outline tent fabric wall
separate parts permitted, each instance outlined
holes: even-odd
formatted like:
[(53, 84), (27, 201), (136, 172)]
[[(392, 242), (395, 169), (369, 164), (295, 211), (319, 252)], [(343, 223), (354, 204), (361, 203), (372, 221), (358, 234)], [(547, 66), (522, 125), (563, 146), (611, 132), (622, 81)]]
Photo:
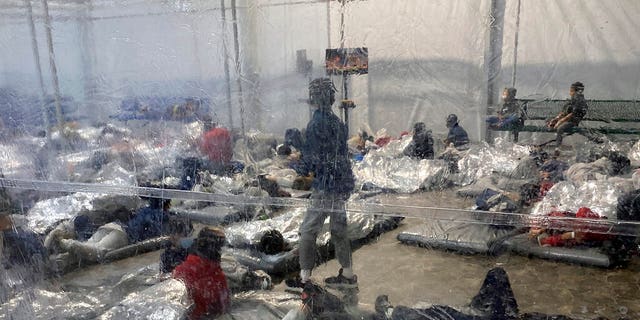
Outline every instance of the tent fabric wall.
[[(341, 15), (344, 14), (344, 46), (350, 47), (368, 46), (370, 54), (370, 74), (350, 77), (349, 95), (357, 104), (350, 121), (352, 132), (361, 129), (372, 131), (384, 128), (393, 135), (410, 128), (414, 122), (423, 121), (437, 134), (445, 134), (444, 119), (448, 113), (457, 113), (473, 139), (478, 140), (483, 132), (487, 83), (486, 58), (490, 25), (495, 17), (491, 15), (492, 0), (421, 1), (348, 1), (342, 6), (341, 2), (287, 1), (237, 1), (239, 60), (235, 59), (231, 1), (226, 1), (226, 23), (222, 21), (220, 3), (215, 1), (93, 1), (84, 3), (50, 0), (54, 41), (62, 94), (86, 103), (85, 108), (99, 107), (90, 115), (102, 119), (114, 111), (125, 96), (146, 95), (204, 96), (211, 99), (216, 117), (222, 125), (229, 125), (227, 85), (231, 86), (232, 118), (239, 119), (242, 106), (247, 130), (257, 129), (279, 135), (288, 127), (304, 127), (309, 116), (306, 87), (309, 78), (324, 76), (324, 51), (327, 47), (338, 48), (341, 44)], [(532, 1), (521, 0), (520, 23), (516, 31), (517, 0), (493, 0), (504, 2), (504, 24), (501, 55), (502, 68), (497, 86), (510, 86), (513, 68), (514, 38), (517, 30), (519, 37), (516, 86), (521, 97), (566, 98), (569, 83), (581, 79), (587, 86), (586, 97), (602, 99), (636, 99), (640, 93), (639, 25), (634, 19), (640, 12), (640, 4), (633, 0), (623, 0), (607, 3), (592, 0)], [(19, 1), (0, 12), (4, 16), (0, 44), (2, 86), (37, 95), (38, 88), (25, 10)], [(52, 92), (40, 2), (33, 1), (37, 38), (48, 94)], [(302, 48), (313, 63), (312, 73), (305, 75), (296, 72), (296, 51)], [(225, 81), (224, 59), (230, 67), (230, 84)], [(337, 87), (342, 90), (342, 77), (333, 77)], [(90, 30), (79, 31), (89, 24)]]
[[(517, 76), (516, 83), (519, 96), (524, 97), (530, 96), (539, 98), (563, 99), (568, 98), (569, 85), (576, 81), (582, 81), (586, 85), (585, 96), (592, 99), (618, 99), (631, 100), (638, 99), (640, 92), (640, 27), (637, 18), (640, 14), (640, 2), (632, 0), (624, 0), (608, 2), (590, 0), (536, 1), (521, 0), (521, 19), (519, 28)], [(505, 23), (502, 78), (505, 85), (510, 84), (513, 65), (514, 42), (517, 1), (507, 1)]]
[[(415, 121), (423, 121), (436, 133), (445, 134), (444, 122), (448, 113), (456, 113), (461, 117), (461, 123), (476, 140), (479, 136), (479, 124), (478, 117), (482, 111), (484, 81), (483, 76), (483, 56), (485, 45), (488, 1), (457, 0), (448, 2), (416, 1), (377, 1), (375, 6), (367, 2), (355, 2), (347, 5), (345, 16), (345, 47), (365, 46), (369, 48), (371, 74), (354, 79), (354, 87), (361, 90), (354, 92), (356, 103), (363, 108), (356, 108), (353, 126), (357, 128), (367, 124), (374, 130), (386, 127), (389, 134), (395, 135), (404, 130), (409, 130)], [(370, 81), (368, 85), (357, 82)]]

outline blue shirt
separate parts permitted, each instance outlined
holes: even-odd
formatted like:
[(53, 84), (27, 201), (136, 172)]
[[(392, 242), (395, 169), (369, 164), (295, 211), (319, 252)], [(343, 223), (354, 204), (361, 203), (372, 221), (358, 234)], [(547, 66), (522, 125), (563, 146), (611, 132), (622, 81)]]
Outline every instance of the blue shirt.
[(453, 143), (456, 148), (465, 145), (469, 143), (469, 140), (467, 132), (460, 126), (456, 123), (454, 126), (450, 128), (446, 141), (448, 143)]
[(163, 222), (168, 221), (168, 219), (165, 215), (162, 209), (155, 209), (150, 207), (146, 207), (138, 210), (132, 219), (130, 219), (127, 225), (127, 232), (129, 239), (129, 243), (133, 243), (161, 236), (163, 232)]
[(313, 172), (314, 178), (312, 185), (313, 189), (335, 194), (348, 194), (354, 189), (354, 179), (348, 152), (347, 142), (347, 128), (337, 116), (329, 109), (320, 108), (316, 110), (307, 126), (306, 133), (306, 137), (302, 151), (302, 163), (297, 169), (299, 174), (306, 175)]

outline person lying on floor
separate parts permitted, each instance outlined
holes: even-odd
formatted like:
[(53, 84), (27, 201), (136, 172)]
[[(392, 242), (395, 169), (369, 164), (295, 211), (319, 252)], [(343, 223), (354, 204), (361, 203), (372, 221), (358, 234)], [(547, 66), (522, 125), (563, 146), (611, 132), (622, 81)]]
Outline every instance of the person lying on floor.
[(559, 160), (560, 154), (560, 150), (555, 150), (553, 154), (550, 158), (545, 159), (543, 163), (540, 166), (540, 191), (539, 196), (540, 198), (544, 197), (549, 190), (558, 182), (564, 180), (564, 173), (569, 167), (568, 163), (563, 161)]
[(278, 190), (280, 187), (287, 188), (292, 188), (296, 179), (303, 179), (303, 176), (298, 175), (297, 170), (303, 165), (299, 158), (299, 154), (292, 153), (292, 148), (284, 144), (281, 144), (276, 147), (276, 153), (274, 157), (268, 161), (263, 161), (264, 165), (259, 166), (257, 171), (265, 172), (258, 176), (259, 187), (268, 192), (271, 197), (286, 197), (290, 196), (286, 191)]
[(47, 234), (44, 241), (44, 245), (51, 254), (61, 252), (60, 241), (63, 239), (74, 239), (80, 241), (87, 241), (97, 230), (100, 225), (104, 225), (116, 221), (127, 221), (132, 213), (129, 211), (123, 208), (110, 212), (101, 211), (99, 215), (91, 214), (81, 214), (67, 220), (61, 222), (52, 230)]
[[(551, 226), (547, 228), (537, 227), (532, 227), (529, 232), (529, 237), (536, 240), (539, 245), (544, 247), (553, 246), (568, 246), (583, 245), (598, 246), (604, 241), (612, 239), (612, 236), (606, 233), (610, 229), (606, 226), (595, 227), (589, 227), (588, 224), (573, 220), (557, 221), (551, 220)], [(601, 216), (588, 208), (582, 207), (575, 213), (568, 211), (555, 211), (551, 212), (546, 216), (562, 218), (565, 217), (570, 218), (593, 219), (606, 219), (606, 217)], [(590, 229), (590, 231), (575, 231), (570, 227), (573, 226), (577, 229)]]
[(490, 270), (487, 274), (477, 295), (471, 299), (469, 312), (474, 314), (465, 313), (445, 305), (436, 305), (426, 308), (413, 308), (402, 306), (392, 306), (387, 295), (379, 295), (375, 302), (375, 314), (363, 316), (352, 310), (347, 310), (344, 303), (336, 296), (319, 286), (312, 284), (307, 285), (302, 295), (303, 303), (301, 310), (292, 310), (284, 319), (360, 319), (383, 320), (496, 320), (516, 319), (519, 313), (518, 305), (510, 285), (509, 279), (504, 269), (498, 267)]
[(62, 239), (59, 244), (63, 250), (78, 256), (81, 260), (84, 259), (92, 262), (96, 262), (101, 260), (107, 252), (132, 244), (149, 239), (161, 236), (166, 233), (166, 226), (170, 220), (169, 211), (171, 200), (169, 199), (150, 198), (148, 206), (138, 210), (128, 222), (124, 223), (119, 221), (108, 223), (99, 227), (95, 233), (85, 242), (72, 239)]
[(490, 270), (487, 274), (477, 295), (472, 298), (470, 305), (476, 314), (472, 315), (461, 312), (449, 306), (435, 305), (428, 308), (413, 308), (402, 306), (395, 307), (390, 304), (386, 295), (378, 296), (375, 303), (376, 316), (373, 319), (378, 320), (430, 320), (435, 319), (474, 320), (483, 320), (496, 319), (500, 320), (515, 319), (518, 315), (518, 305), (510, 285), (509, 279), (504, 269), (498, 267)]

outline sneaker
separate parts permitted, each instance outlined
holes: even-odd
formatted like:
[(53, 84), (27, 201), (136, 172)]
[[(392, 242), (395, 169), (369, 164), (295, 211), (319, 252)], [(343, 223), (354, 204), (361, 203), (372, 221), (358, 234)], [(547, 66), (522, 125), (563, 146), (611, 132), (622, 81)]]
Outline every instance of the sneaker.
[[(285, 282), (285, 290), (291, 292), (293, 292), (302, 293), (306, 283), (302, 282), (300, 277), (296, 277), (294, 278), (286, 279)], [(311, 281), (306, 281), (309, 282)]]
[(351, 278), (346, 278), (343, 274), (343, 269), (341, 268), (338, 275), (333, 277), (326, 278), (325, 281), (326, 286), (332, 288), (358, 288), (357, 280), (357, 276), (355, 275)]

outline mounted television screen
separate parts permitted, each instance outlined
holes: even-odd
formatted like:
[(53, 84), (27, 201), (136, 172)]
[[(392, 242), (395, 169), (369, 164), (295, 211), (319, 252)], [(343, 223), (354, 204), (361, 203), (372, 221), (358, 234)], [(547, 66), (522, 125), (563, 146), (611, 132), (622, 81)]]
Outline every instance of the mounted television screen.
[(326, 49), (325, 65), (327, 74), (368, 74), (368, 48), (363, 47), (361, 48), (352, 48), (330, 49)]

